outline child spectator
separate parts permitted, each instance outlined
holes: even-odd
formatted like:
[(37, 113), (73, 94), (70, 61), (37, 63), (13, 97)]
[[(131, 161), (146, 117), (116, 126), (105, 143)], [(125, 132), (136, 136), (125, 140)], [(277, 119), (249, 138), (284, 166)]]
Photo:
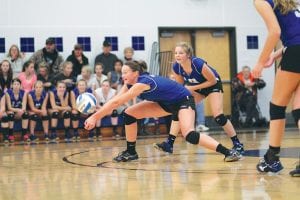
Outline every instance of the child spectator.
[(7, 60), (3, 60), (0, 65), (0, 89), (5, 93), (7, 89), (9, 89), (11, 86), (11, 84), (13, 76), (13, 71), (10, 62)]
[(112, 88), (118, 91), (122, 87), (123, 83), (122, 78), (122, 74), (121, 70), (123, 65), (123, 63), (122, 61), (118, 59), (114, 64), (114, 71), (109, 72), (107, 77)]
[(103, 64), (101, 63), (96, 63), (94, 67), (95, 77), (95, 79), (93, 79), (93, 84), (92, 82), (93, 88), (92, 86), (93, 90), (94, 90), (101, 87), (102, 82), (107, 79), (107, 76), (102, 73), (103, 71)]
[(35, 73), (34, 67), (34, 63), (31, 61), (26, 61), (23, 66), (22, 72), (20, 73), (18, 77), (21, 81), (22, 88), (25, 92), (29, 92), (30, 91), (34, 88), (34, 84), (37, 80), (37, 77)]
[(76, 82), (76, 78), (72, 76), (73, 64), (69, 61), (67, 61), (62, 63), (62, 72), (53, 77), (52, 81), (51, 81), (53, 85), (57, 85), (58, 84), (56, 83), (60, 81), (65, 83), (67, 88), (67, 91), (72, 91), (70, 90), (74, 89)]
[(53, 78), (53, 76), (49, 74), (49, 68), (45, 62), (41, 62), (39, 65), (38, 70), (37, 80), (39, 80), (43, 82), (43, 84), (44, 90), (48, 91), (52, 89), (53, 89), (54, 86), (52, 85), (51, 81)]
[[(83, 66), (81, 70), (81, 74), (77, 76), (77, 81), (81, 80), (82, 79), (86, 81), (87, 85), (87, 87), (92, 88), (94, 83), (97, 81), (95, 81), (96, 79), (94, 74), (92, 74), (92, 68), (90, 66), (86, 65), (87, 66)], [(95, 89), (94, 87), (93, 89)]]

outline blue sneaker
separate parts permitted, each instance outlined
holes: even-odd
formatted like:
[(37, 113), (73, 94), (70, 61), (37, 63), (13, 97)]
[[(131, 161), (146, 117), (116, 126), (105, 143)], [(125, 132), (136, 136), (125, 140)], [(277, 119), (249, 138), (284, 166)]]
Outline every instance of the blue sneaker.
[(158, 149), (158, 150), (172, 154), (173, 152), (173, 147), (168, 143), (164, 141), (165, 142), (159, 143), (155, 143), (153, 144), (154, 148)]
[(263, 157), (259, 162), (256, 167), (259, 172), (266, 172), (279, 173), (283, 168), (283, 167), (280, 161), (278, 160), (279, 161), (275, 161), (268, 163)]
[(242, 157), (239, 152), (233, 149), (231, 151), (230, 149), (229, 155), (225, 156), (224, 161), (227, 162), (234, 162), (240, 160)]
[(234, 144), (234, 147), (233, 145), (232, 150), (234, 150), (238, 152), (239, 152), (240, 155), (243, 155), (245, 153), (244, 149), (244, 145), (241, 143), (236, 143), (238, 144)]
[(134, 160), (137, 160), (138, 159), (138, 155), (137, 153), (133, 154), (131, 154), (126, 150), (122, 152), (118, 154), (119, 155), (112, 159), (116, 162), (126, 162)]

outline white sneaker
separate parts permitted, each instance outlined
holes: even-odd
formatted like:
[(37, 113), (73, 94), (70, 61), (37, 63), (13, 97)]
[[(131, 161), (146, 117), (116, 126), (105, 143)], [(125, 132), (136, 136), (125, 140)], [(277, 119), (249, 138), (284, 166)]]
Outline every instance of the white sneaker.
[(204, 125), (201, 124), (196, 127), (196, 131), (208, 131), (209, 129), (209, 127), (207, 127)]

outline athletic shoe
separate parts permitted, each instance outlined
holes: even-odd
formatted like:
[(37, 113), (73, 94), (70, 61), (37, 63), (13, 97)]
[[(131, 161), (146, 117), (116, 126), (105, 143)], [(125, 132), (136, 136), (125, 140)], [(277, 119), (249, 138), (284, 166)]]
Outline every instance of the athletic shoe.
[(209, 129), (209, 127), (207, 127), (204, 125), (201, 124), (196, 127), (196, 131), (208, 131)]
[(59, 138), (56, 133), (53, 133), (50, 135), (51, 143), (58, 143), (59, 142)]
[(300, 177), (300, 164), (298, 165), (297, 165), (295, 170), (290, 171), (290, 173), (289, 174), (293, 177)]
[(229, 155), (225, 156), (224, 161), (227, 162), (233, 162), (237, 161), (242, 157), (239, 153), (239, 152), (233, 149), (234, 150), (230, 150)]
[(133, 154), (131, 154), (126, 150), (122, 152), (118, 154), (119, 155), (112, 159), (116, 162), (126, 162), (134, 160), (137, 160), (138, 158), (138, 154), (136, 153), (132, 155)]
[(81, 141), (80, 140), (80, 136), (77, 136), (76, 139), (77, 142)]
[(173, 152), (173, 147), (168, 143), (164, 141), (165, 142), (159, 143), (154, 143), (153, 146), (157, 149), (161, 151), (166, 152), (172, 154)]
[(49, 135), (47, 134), (46, 133), (44, 137), (46, 142), (50, 141), (49, 140)]
[(244, 149), (244, 145), (242, 143), (238, 143), (234, 145), (232, 149), (238, 152), (239, 152), (240, 155), (242, 155), (245, 153)]
[(34, 142), (38, 140), (38, 138), (34, 135), (31, 134), (29, 138), (30, 140), (30, 141)]
[(60, 138), (58, 137), (56, 133), (53, 133), (52, 135), (52, 139), (58, 141), (59, 141)]
[(263, 157), (259, 162), (256, 167), (259, 172), (266, 172), (279, 173), (283, 168), (282, 164), (281, 163), (278, 159), (278, 161), (269, 162), (269, 164)]

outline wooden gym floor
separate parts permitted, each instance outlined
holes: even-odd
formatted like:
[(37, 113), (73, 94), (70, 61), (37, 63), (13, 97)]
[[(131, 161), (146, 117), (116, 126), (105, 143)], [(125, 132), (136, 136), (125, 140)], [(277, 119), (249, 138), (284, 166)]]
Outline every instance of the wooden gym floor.
[[(287, 129), (282, 146), (282, 162), (285, 168), (282, 174), (270, 176), (258, 174), (255, 168), (260, 156), (264, 153), (268, 145), (268, 135), (267, 130), (248, 130), (239, 132), (239, 137), (245, 146), (247, 155), (240, 162), (228, 163), (223, 162), (223, 156), (196, 146), (188, 144), (180, 137), (176, 140), (174, 154), (168, 155), (158, 151), (152, 147), (152, 143), (163, 141), (166, 136), (157, 136), (150, 138), (138, 139), (137, 148), (140, 158), (137, 162), (121, 163), (113, 163), (112, 158), (125, 148), (125, 140), (115, 140), (109, 139), (99, 142), (89, 142), (49, 144), (0, 146), (0, 200), (13, 199), (56, 199), (83, 199), (156, 199), (185, 199), (189, 200), (198, 199), (299, 199), (300, 193), (300, 178), (290, 177), (288, 173), (293, 169), (299, 161), (300, 145), (300, 135), (298, 129)], [(231, 148), (231, 141), (221, 132), (210, 132), (210, 135), (226, 146)]]

